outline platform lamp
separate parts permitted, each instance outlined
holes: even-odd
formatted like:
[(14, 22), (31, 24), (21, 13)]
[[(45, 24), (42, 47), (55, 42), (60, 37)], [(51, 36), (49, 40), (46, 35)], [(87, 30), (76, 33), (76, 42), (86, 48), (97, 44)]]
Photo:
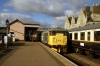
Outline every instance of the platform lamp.
[(7, 41), (6, 48), (8, 48), (8, 35), (9, 31), (8, 33), (9, 29), (9, 20), (7, 18), (6, 23), (7, 28), (6, 26), (7, 31), (6, 29)]

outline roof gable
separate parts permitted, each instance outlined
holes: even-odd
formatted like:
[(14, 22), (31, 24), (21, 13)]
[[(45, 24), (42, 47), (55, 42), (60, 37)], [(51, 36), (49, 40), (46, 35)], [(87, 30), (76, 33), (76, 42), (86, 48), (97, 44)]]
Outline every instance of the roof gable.
[(11, 25), (17, 22), (19, 22), (23, 24), (24, 26), (24, 23), (17, 19), (13, 21), (8, 25)]

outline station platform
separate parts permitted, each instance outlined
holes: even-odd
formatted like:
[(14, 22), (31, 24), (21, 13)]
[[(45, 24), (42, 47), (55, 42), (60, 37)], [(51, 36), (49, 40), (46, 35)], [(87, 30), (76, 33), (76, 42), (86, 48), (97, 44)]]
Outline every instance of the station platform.
[(39, 42), (26, 42), (22, 41), (20, 42), (16, 42), (12, 44), (14, 45), (8, 48), (10, 49), (6, 49), (8, 50), (1, 53), (0, 54), (3, 54), (4, 54), (4, 56), (2, 55), (2, 57), (0, 57), (0, 66), (77, 66), (77, 65), (67, 59), (66, 59), (59, 54), (49, 48), (43, 44)]

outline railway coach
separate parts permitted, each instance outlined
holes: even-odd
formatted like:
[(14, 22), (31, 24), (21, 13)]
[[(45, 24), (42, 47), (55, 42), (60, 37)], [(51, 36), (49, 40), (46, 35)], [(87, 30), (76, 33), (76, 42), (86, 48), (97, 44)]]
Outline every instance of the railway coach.
[(64, 28), (56, 27), (58, 28), (54, 28), (44, 31), (43, 33), (42, 31), (41, 37), (41, 41), (46, 44), (52, 49), (60, 53), (62, 53), (66, 52), (67, 42), (68, 38), (68, 34), (69, 35), (67, 30), (63, 29)]
[(94, 24), (85, 26), (81, 27), (75, 28), (69, 30), (70, 38), (72, 41), (72, 46), (75, 52), (79, 52), (83, 54), (90, 54), (94, 55), (99, 54), (100, 56), (100, 24)]

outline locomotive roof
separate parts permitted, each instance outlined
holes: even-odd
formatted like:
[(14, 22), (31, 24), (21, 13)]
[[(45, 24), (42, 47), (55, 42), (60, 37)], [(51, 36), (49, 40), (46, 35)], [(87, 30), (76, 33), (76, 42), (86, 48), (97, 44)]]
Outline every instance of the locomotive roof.
[(93, 25), (89, 25), (81, 27), (75, 28), (68, 30), (70, 32), (74, 31), (78, 31), (87, 30), (96, 29), (100, 28), (100, 24), (91, 24)]
[(67, 31), (65, 29), (58, 27), (56, 28), (52, 28), (47, 31)]
[(56, 28), (52, 28), (43, 32), (44, 33), (48, 32), (49, 31), (68, 31), (62, 28), (58, 27)]

